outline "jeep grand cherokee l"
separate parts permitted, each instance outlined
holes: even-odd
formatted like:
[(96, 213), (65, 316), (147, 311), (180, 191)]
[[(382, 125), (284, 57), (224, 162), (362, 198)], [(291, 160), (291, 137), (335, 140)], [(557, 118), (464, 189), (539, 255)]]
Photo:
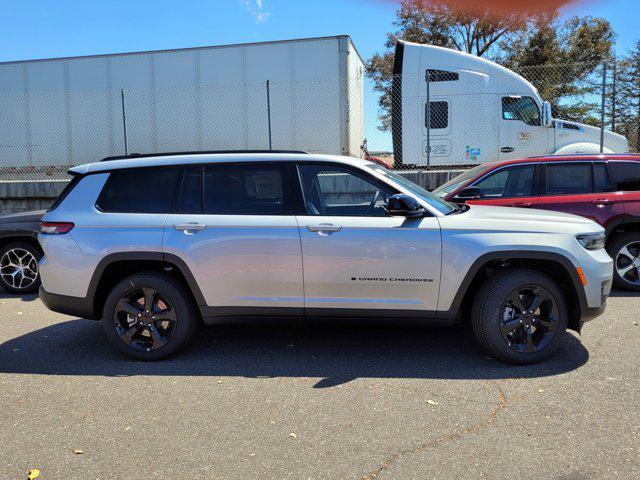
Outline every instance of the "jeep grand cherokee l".
[(595, 221), (605, 228), (607, 251), (614, 260), (614, 284), (620, 288), (633, 291), (640, 291), (640, 154), (602, 154), (594, 155), (551, 156), (488, 163), (475, 167), (460, 175), (438, 188), (432, 193), (446, 200), (471, 204), (498, 205), (551, 210), (584, 216)]
[(415, 184), (374, 163), (352, 158), (320, 155), (279, 153), (275, 154), (217, 154), (146, 156), (90, 164), (71, 169), (74, 185), (43, 220), (40, 238), (45, 254), (40, 266), (42, 279), (41, 298), (51, 310), (102, 321), (108, 340), (125, 355), (144, 360), (163, 358), (186, 344), (199, 322), (214, 323), (249, 316), (401, 318), (445, 324), (470, 319), (479, 344), (501, 360), (528, 364), (547, 357), (558, 347), (567, 328), (579, 330), (584, 322), (602, 313), (611, 284), (612, 262), (603, 247), (604, 229), (588, 219), (566, 214), (482, 206), (458, 206), (433, 196)]

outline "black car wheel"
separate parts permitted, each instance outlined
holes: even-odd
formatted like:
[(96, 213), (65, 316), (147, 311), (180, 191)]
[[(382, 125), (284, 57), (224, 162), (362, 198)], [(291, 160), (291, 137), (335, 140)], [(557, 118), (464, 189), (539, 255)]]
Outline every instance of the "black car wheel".
[(632, 291), (640, 291), (640, 233), (636, 232), (629, 232), (613, 238), (607, 248), (607, 251), (614, 261), (614, 284), (619, 288)]
[(490, 277), (480, 289), (474, 301), (472, 309), (472, 323), (475, 336), (482, 347), (497, 358), (514, 363), (523, 364), (535, 363), (549, 357), (560, 345), (568, 324), (568, 311), (564, 297), (556, 282), (551, 277), (533, 270), (509, 269)]
[(38, 263), (43, 254), (34, 246), (25, 242), (15, 242), (5, 246), (0, 249), (0, 285), (6, 290), (12, 293), (22, 294), (31, 293), (37, 290), (40, 284), (40, 279), (38, 269)]
[(116, 348), (129, 357), (141, 360), (156, 360), (166, 357), (184, 346), (192, 336), (199, 322), (199, 318), (191, 299), (180, 284), (170, 276), (159, 273), (150, 272), (133, 275), (121, 281), (112, 289), (105, 303), (102, 322), (108, 339)]

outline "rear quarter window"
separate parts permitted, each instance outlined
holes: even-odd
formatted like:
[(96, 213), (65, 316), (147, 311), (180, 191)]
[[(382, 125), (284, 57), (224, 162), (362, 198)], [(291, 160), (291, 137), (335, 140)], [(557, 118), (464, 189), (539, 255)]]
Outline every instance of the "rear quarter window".
[(117, 171), (111, 172), (96, 202), (96, 207), (103, 212), (116, 213), (169, 213), (171, 208), (178, 181), (181, 177), (179, 169), (169, 168), (161, 169), (146, 169)]
[(611, 161), (609, 164), (615, 185), (617, 191), (640, 191), (640, 162), (619, 162)]

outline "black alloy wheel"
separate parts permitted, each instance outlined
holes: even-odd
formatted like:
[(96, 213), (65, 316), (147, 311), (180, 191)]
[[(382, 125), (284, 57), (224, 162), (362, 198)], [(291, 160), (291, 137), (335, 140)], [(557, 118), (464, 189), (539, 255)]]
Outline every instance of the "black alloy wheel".
[(134, 289), (121, 296), (117, 304), (114, 319), (114, 324), (116, 331), (122, 340), (133, 349), (148, 352), (162, 347), (168, 343), (175, 331), (177, 318), (175, 309), (167, 297), (156, 289), (143, 287)]
[(502, 308), (502, 316), (500, 326), (501, 336), (508, 346), (518, 352), (529, 354), (546, 348), (551, 342), (558, 324), (558, 309), (551, 294), (543, 287), (536, 285), (524, 285), (512, 291)]

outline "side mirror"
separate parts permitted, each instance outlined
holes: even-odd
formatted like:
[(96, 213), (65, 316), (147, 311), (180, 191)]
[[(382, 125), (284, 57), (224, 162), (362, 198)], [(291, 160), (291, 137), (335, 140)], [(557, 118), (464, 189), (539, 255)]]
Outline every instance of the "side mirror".
[(426, 210), (414, 197), (404, 194), (397, 194), (389, 197), (387, 204), (384, 207), (388, 214), (392, 216), (403, 216), (409, 218), (416, 218), (424, 216)]
[(483, 197), (482, 191), (478, 187), (470, 186), (464, 188), (456, 195), (455, 199), (460, 200), (470, 200), (479, 199)]
[(545, 101), (544, 103), (543, 101), (543, 116), (542, 120), (543, 122), (543, 126), (547, 127), (551, 127), (553, 122), (552, 115), (552, 110), (551, 105), (549, 102)]

